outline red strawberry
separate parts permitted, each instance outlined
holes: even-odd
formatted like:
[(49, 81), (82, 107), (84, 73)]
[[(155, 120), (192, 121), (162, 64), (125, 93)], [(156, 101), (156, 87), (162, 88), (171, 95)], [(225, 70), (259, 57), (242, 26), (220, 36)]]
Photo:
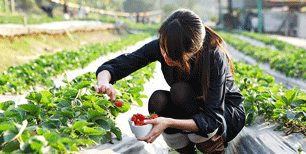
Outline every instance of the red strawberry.
[(148, 120), (152, 120), (154, 118), (151, 117), (149, 117), (144, 119)]
[(138, 120), (143, 121), (145, 118), (145, 116), (139, 113), (136, 115), (136, 119), (140, 119)]
[(136, 116), (134, 116), (131, 118), (131, 122), (132, 121), (136, 122)]
[(141, 126), (142, 125), (145, 125), (144, 121), (140, 121)]
[(152, 114), (153, 118), (153, 119), (158, 118), (157, 114)]
[(135, 124), (135, 126), (140, 126), (140, 120), (138, 118)]
[(117, 104), (116, 102), (115, 106), (120, 107), (124, 106), (123, 105), (121, 101), (122, 100), (117, 100)]

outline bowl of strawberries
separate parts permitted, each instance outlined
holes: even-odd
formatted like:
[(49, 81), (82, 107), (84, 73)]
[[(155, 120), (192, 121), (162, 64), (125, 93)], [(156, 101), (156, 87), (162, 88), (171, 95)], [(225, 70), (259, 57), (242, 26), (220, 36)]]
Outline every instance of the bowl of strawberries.
[(128, 118), (128, 121), (132, 132), (135, 136), (137, 138), (142, 138), (149, 134), (153, 127), (153, 125), (152, 124), (148, 124), (144, 123), (144, 120), (149, 120), (154, 119), (158, 117), (157, 114), (153, 114), (146, 116), (142, 114), (138, 113)]

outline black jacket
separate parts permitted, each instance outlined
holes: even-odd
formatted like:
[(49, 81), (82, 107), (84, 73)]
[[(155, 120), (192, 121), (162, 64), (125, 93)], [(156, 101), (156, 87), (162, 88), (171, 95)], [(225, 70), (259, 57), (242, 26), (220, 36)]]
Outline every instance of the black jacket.
[[(203, 108), (202, 112), (196, 113), (192, 118), (200, 129), (200, 131), (196, 133), (205, 137), (207, 137), (207, 134), (214, 132), (221, 125), (224, 118), (224, 113), (225, 109), (224, 104), (227, 97), (229, 98), (233, 94), (235, 97), (233, 101), (237, 101), (237, 103), (241, 103), (244, 99), (240, 92), (239, 88), (235, 84), (233, 75), (232, 75), (226, 54), (223, 52), (218, 52), (217, 48), (211, 55), (210, 82), (207, 100), (200, 106)], [(164, 77), (166, 81), (170, 87), (175, 83), (179, 81), (175, 78), (176, 73), (174, 67), (169, 66), (166, 64), (161, 52), (159, 45), (159, 38), (146, 44), (142, 47), (134, 52), (130, 53), (123, 54), (111, 60), (106, 62), (97, 69), (96, 76), (100, 72), (104, 70), (108, 70), (111, 75), (111, 79), (110, 83), (113, 84), (117, 81), (125, 77), (143, 67), (155, 61), (159, 61), (161, 63), (161, 67)], [(183, 75), (180, 81), (184, 81), (189, 83), (196, 88), (201, 89), (201, 85), (199, 77), (199, 73), (190, 73), (193, 74), (198, 74), (196, 75)], [(191, 72), (193, 71), (191, 68)]]

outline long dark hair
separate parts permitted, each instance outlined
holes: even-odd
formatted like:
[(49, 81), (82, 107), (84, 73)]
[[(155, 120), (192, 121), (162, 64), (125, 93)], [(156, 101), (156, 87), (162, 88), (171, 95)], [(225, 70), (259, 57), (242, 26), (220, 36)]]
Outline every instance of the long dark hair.
[(225, 44), (224, 40), (214, 31), (210, 28), (204, 25), (200, 17), (193, 12), (189, 10), (185, 9), (179, 9), (171, 14), (168, 18), (164, 21), (159, 30), (160, 40), (160, 49), (166, 51), (166, 55), (173, 61), (179, 64), (178, 67), (180, 70), (185, 72), (190, 73), (189, 55), (196, 54), (195, 62), (196, 64), (194, 70), (200, 72), (203, 96), (202, 97), (205, 101), (207, 96), (207, 92), (209, 88), (210, 74), (210, 55), (212, 50), (213, 51), (218, 47), (222, 50), (218, 50), (226, 53), (231, 69), (232, 73), (234, 73), (234, 67), (228, 52), (222, 45)]

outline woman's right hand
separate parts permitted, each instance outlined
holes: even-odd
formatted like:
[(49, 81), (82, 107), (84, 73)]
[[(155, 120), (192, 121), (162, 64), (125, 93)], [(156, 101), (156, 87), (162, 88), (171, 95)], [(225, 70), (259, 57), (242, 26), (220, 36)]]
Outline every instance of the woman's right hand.
[(97, 93), (102, 94), (106, 94), (110, 96), (112, 102), (114, 102), (116, 98), (116, 92), (112, 84), (106, 83), (97, 83), (99, 84), (95, 86), (95, 89)]
[(116, 92), (112, 84), (109, 83), (111, 79), (111, 75), (110, 75), (109, 71), (105, 70), (101, 72), (100, 72), (97, 77), (98, 85), (95, 86), (95, 89), (97, 93), (102, 94), (106, 94), (110, 96), (112, 102), (114, 102), (116, 98)]

